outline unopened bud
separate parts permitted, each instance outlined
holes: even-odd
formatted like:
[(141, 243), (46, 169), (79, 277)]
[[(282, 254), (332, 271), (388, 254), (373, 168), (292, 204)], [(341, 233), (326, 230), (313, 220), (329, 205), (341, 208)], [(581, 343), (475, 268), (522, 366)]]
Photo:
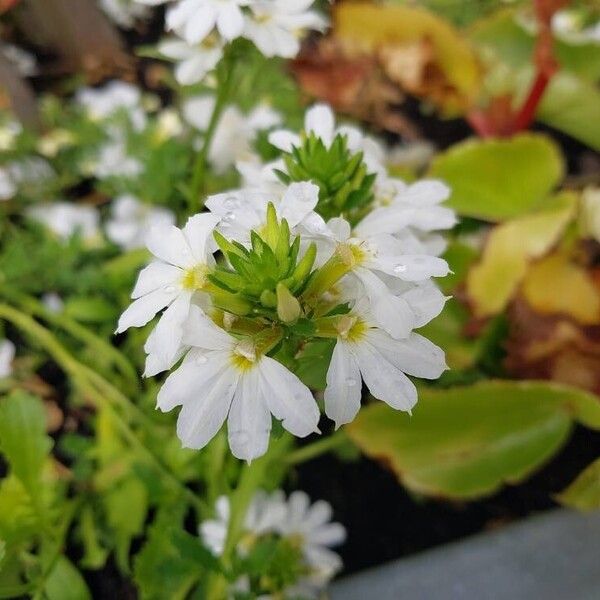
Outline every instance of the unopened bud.
[(301, 316), (301, 307), (299, 301), (290, 292), (284, 284), (280, 283), (276, 287), (277, 301), (277, 313), (280, 320), (285, 323), (293, 323)]

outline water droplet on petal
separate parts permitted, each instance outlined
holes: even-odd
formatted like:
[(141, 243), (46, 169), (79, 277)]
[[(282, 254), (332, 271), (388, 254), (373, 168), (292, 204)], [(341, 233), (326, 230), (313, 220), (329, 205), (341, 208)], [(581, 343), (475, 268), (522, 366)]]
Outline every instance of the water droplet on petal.
[(240, 207), (240, 200), (232, 196), (233, 197), (229, 197), (224, 201), (224, 205), (225, 209), (230, 210), (232, 210)]
[(195, 361), (198, 364), (206, 364), (208, 360), (207, 356), (201, 355), (197, 357)]
[(403, 264), (398, 264), (394, 266), (393, 271), (396, 273), (402, 273), (406, 271), (407, 270), (407, 266)]
[(226, 214), (224, 218), (225, 221), (230, 222), (235, 220), (236, 216), (234, 212), (231, 211), (227, 213)]
[(169, 285), (164, 287), (164, 291), (167, 293), (171, 293), (175, 292), (175, 286), (171, 285)]
[(352, 378), (347, 378), (345, 382), (348, 387), (353, 387), (358, 384), (357, 383), (356, 379)]

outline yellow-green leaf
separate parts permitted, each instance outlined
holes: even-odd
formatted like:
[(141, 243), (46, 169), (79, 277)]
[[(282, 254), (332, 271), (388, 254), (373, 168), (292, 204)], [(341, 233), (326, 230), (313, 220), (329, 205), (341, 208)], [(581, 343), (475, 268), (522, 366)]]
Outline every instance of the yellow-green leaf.
[(522, 291), (525, 298), (535, 311), (542, 314), (560, 314), (567, 315), (585, 325), (592, 325), (600, 323), (600, 293), (586, 270), (563, 253), (555, 253), (534, 264), (529, 269), (522, 284)]
[(450, 103), (447, 108), (454, 110), (469, 103), (479, 91), (480, 81), (480, 66), (472, 48), (462, 35), (447, 22), (423, 8), (408, 6), (385, 6), (364, 2), (337, 4), (334, 13), (334, 30), (337, 39), (347, 43), (358, 52), (374, 53), (383, 46), (400, 48), (409, 46), (424, 40), (431, 45), (436, 65), (441, 69), (449, 88), (454, 88), (457, 97), (453, 98), (448, 89)]
[(445, 181), (453, 190), (447, 204), (462, 215), (492, 221), (501, 221), (525, 214), (536, 208), (543, 206), (547, 196), (563, 177), (564, 165), (558, 148), (549, 137), (539, 134), (522, 134), (507, 140), (494, 139), (486, 140), (471, 139), (453, 146), (445, 152), (438, 155), (432, 164), (430, 174)]
[(417, 493), (454, 498), (470, 499), (493, 493), (506, 483), (517, 483), (541, 466), (562, 446), (571, 431), (574, 420), (580, 420), (589, 426), (600, 426), (600, 401), (596, 396), (577, 389), (545, 382), (486, 381), (469, 387), (460, 387), (443, 390), (423, 389), (412, 416), (392, 409), (382, 402), (376, 402), (361, 410), (355, 421), (346, 427), (346, 432), (364, 453), (390, 466), (403, 484)]
[(567, 225), (575, 215), (577, 201), (576, 194), (564, 192), (547, 201), (545, 208), (535, 213), (498, 225), (490, 235), (480, 262), (472, 268), (467, 277), (466, 287), (476, 315), (480, 317), (490, 316), (501, 312), (509, 302), (526, 273), (530, 261), (547, 253), (556, 242)]
[(583, 511), (600, 510), (600, 458), (592, 463), (586, 468), (578, 476), (557, 498), (563, 505)]

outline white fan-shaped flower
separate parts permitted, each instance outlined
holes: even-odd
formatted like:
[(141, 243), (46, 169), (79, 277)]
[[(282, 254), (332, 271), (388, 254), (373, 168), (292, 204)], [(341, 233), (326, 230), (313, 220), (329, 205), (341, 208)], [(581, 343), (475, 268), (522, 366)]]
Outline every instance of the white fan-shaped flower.
[(40, 203), (27, 209), (26, 213), (28, 217), (42, 224), (59, 237), (66, 240), (76, 233), (80, 234), (84, 240), (91, 240), (99, 236), (99, 215), (97, 210), (91, 206), (79, 205), (69, 202)]
[(225, 40), (230, 41), (240, 36), (244, 28), (245, 16), (241, 8), (248, 4), (249, 0), (181, 0), (168, 10), (166, 18), (166, 29), (175, 31), (189, 43), (194, 44), (201, 42), (215, 27)]
[(181, 355), (184, 326), (188, 317), (193, 297), (204, 282), (208, 270), (215, 263), (212, 254), (214, 247), (212, 232), (219, 219), (214, 216), (203, 212), (190, 218), (183, 229), (167, 224), (156, 225), (150, 229), (146, 237), (146, 245), (156, 259), (141, 271), (131, 296), (135, 300), (120, 317), (117, 329), (117, 334), (130, 328), (144, 326), (159, 312), (166, 309), (147, 342), (146, 349), (152, 356), (145, 375), (151, 375), (171, 367)]
[(417, 390), (406, 374), (428, 379), (437, 379), (446, 368), (444, 352), (420, 334), (412, 333), (403, 340), (396, 340), (377, 326), (372, 317), (358, 305), (354, 310), (339, 321), (338, 336), (326, 378), (327, 384), (324, 396), (326, 414), (339, 426), (352, 421), (360, 409), (362, 380), (374, 397), (385, 402), (393, 408), (409, 412), (417, 401)]
[[(232, 105), (225, 108), (216, 127), (210, 148), (208, 158), (218, 172), (223, 172), (237, 161), (243, 161), (253, 156), (252, 144), (261, 130), (267, 130), (281, 122), (281, 115), (266, 104), (258, 104), (249, 114), (244, 114), (236, 107)], [(195, 128), (204, 132), (208, 127), (214, 108), (215, 101), (214, 97), (205, 95), (189, 99), (183, 104), (183, 112), (185, 120)]]
[(159, 393), (157, 405), (162, 411), (169, 411), (177, 406), (182, 405), (177, 424), (177, 433), (184, 446), (197, 449), (206, 446), (227, 419), (229, 444), (235, 457), (249, 461), (262, 455), (267, 451), (271, 427), (271, 415), (282, 421), (282, 426), (291, 433), (302, 438), (313, 432), (318, 432), (319, 410), (309, 389), (292, 373), (278, 361), (258, 353), (250, 340), (239, 340), (218, 327), (196, 308), (192, 306), (183, 337), (183, 343), (191, 347), (181, 366), (167, 378)]
[(83, 170), (87, 171), (91, 174), (95, 175), (98, 179), (105, 179), (115, 177), (126, 178), (130, 179), (138, 176), (143, 172), (144, 166), (137, 158), (128, 155), (127, 146), (125, 140), (121, 137), (115, 137), (104, 144), (100, 147), (96, 159), (82, 166)]
[(173, 212), (165, 208), (144, 204), (132, 195), (122, 195), (115, 199), (111, 206), (111, 217), (107, 222), (105, 227), (107, 238), (125, 250), (129, 250), (144, 247), (147, 233), (153, 226), (170, 225), (175, 225), (175, 216)]
[(246, 19), (243, 36), (251, 40), (266, 57), (280, 56), (286, 58), (292, 58), (296, 56), (300, 48), (299, 37), (307, 30), (322, 30), (327, 26), (327, 22), (318, 12), (308, 10), (315, 0), (261, 0), (250, 3), (250, 16)]
[(0, 201), (9, 200), (16, 194), (17, 190), (15, 183), (8, 170), (4, 168), (0, 168)]
[(100, 0), (100, 7), (109, 18), (120, 27), (127, 29), (133, 28), (137, 20), (144, 19), (150, 15), (149, 8), (140, 3), (135, 0)]
[(177, 62), (175, 69), (175, 78), (182, 85), (192, 85), (203, 80), (206, 74), (214, 69), (223, 56), (223, 44), (219, 39), (213, 36), (209, 36), (200, 43), (196, 44), (190, 44), (184, 40), (174, 38), (163, 40), (158, 46), (158, 51), (167, 58)]

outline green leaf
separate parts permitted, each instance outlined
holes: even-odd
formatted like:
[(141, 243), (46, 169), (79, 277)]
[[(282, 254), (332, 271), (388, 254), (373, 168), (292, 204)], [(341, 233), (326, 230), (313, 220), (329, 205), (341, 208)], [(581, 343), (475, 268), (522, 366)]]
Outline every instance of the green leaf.
[(57, 561), (46, 582), (44, 590), (45, 596), (48, 600), (88, 600), (92, 597), (86, 584), (80, 572), (76, 568), (65, 556), (61, 556)]
[(149, 531), (148, 541), (136, 557), (134, 564), (134, 578), (139, 589), (141, 600), (162, 600), (166, 598), (173, 600), (184, 600), (206, 570), (218, 571), (220, 567), (217, 559), (203, 546), (199, 537), (191, 535), (184, 531), (181, 524), (182, 516), (176, 509), (163, 508)]
[(40, 488), (39, 482), (43, 466), (52, 446), (52, 441), (46, 434), (46, 415), (43, 404), (38, 398), (21, 391), (16, 391), (0, 402), (0, 449), (8, 460), (13, 474), (20, 479), (30, 495), (39, 494)]
[(137, 479), (131, 477), (126, 479), (119, 485), (108, 492), (103, 498), (109, 526), (113, 529), (116, 548), (116, 558), (119, 568), (126, 574), (129, 570), (129, 553), (132, 539), (142, 533), (148, 509), (148, 496), (145, 486)]
[(558, 501), (562, 504), (569, 507), (584, 511), (596, 510), (600, 509), (600, 457), (582, 471), (578, 476), (562, 493), (557, 496)]
[(468, 216), (490, 221), (500, 221), (522, 215), (542, 206), (545, 199), (562, 178), (564, 167), (558, 147), (547, 137), (540, 134), (520, 134), (509, 140), (492, 139), (484, 140), (471, 139), (453, 146), (434, 160), (431, 167), (430, 175), (444, 180), (453, 190), (447, 204), (463, 216)]
[(558, 73), (551, 82), (541, 102), (536, 115), (538, 120), (567, 134), (588, 145), (595, 150), (600, 151), (600, 92), (596, 84), (578, 78), (567, 73)]
[(596, 396), (577, 389), (545, 382), (485, 381), (469, 387), (458, 387), (445, 390), (421, 389), (419, 401), (412, 416), (392, 409), (382, 402), (377, 402), (363, 409), (355, 421), (347, 426), (346, 432), (367, 456), (381, 460), (392, 468), (404, 485), (418, 493), (452, 498), (471, 499), (493, 493), (506, 483), (517, 483), (541, 466), (558, 451), (567, 438), (576, 419), (590, 426), (600, 427), (600, 401)]
[(543, 210), (498, 225), (489, 236), (480, 262), (471, 269), (467, 277), (466, 288), (476, 316), (485, 317), (500, 313), (505, 308), (525, 276), (529, 263), (547, 253), (557, 241), (575, 214), (577, 203), (577, 197), (574, 193), (564, 192), (548, 200)]
[(324, 390), (326, 386), (326, 376), (332, 353), (335, 344), (333, 340), (320, 340), (307, 344), (298, 357), (294, 371), (304, 384), (312, 389), (319, 390)]

